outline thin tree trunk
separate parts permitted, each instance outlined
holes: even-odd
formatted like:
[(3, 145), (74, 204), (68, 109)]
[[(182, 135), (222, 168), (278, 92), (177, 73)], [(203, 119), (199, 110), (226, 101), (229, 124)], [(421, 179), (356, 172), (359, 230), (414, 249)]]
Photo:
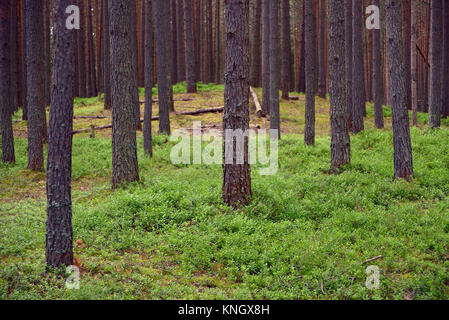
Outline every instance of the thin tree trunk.
[(46, 261), (48, 266), (57, 267), (69, 266), (73, 264), (73, 239), (72, 216), (71, 181), (72, 151), (73, 107), (73, 86), (67, 84), (73, 84), (75, 73), (73, 56), (75, 52), (74, 41), (76, 33), (72, 30), (67, 29), (65, 25), (65, 11), (71, 0), (57, 0), (55, 4), (54, 42), (55, 54), (51, 99), (49, 137), (47, 165), (47, 212), (46, 235)]
[(418, 0), (411, 0), (411, 48), (410, 46), (411, 54), (411, 88), (412, 116), (412, 122), (414, 126), (418, 126), (418, 71), (417, 67), (418, 57), (418, 53), (416, 47), (419, 34), (418, 25)]
[(409, 110), (412, 110), (411, 93), (411, 0), (402, 0), (403, 12), (403, 40), (404, 46), (405, 68), (405, 80), (407, 105)]
[(109, 7), (109, 0), (103, 0), (104, 24), (104, 109), (108, 110), (112, 108), (111, 95), (111, 64), (110, 41), (110, 30)]
[(306, 145), (315, 145), (315, 97), (317, 84), (316, 59), (316, 22), (314, 10), (314, 0), (305, 0), (305, 57), (306, 87), (306, 100), (305, 123), (304, 141)]
[(27, 124), (28, 130), (28, 169), (39, 171), (43, 169), (44, 163), (43, 145), (44, 139), (43, 135), (46, 130), (46, 119), (44, 103), (45, 103), (44, 88), (44, 76), (43, 63), (44, 59), (43, 32), (43, 3), (40, 1), (30, 0), (26, 0), (26, 15), (25, 19), (26, 23), (27, 53), (27, 80), (28, 120)]
[(160, 121), (159, 132), (162, 133), (170, 134), (170, 123), (169, 116), (170, 106), (172, 102), (171, 93), (171, 71), (169, 63), (170, 55), (169, 50), (169, 46), (166, 40), (166, 36), (170, 29), (169, 24), (169, 19), (170, 15), (169, 8), (169, 3), (165, 0), (155, 0), (156, 27), (157, 53), (158, 92)]
[(195, 52), (193, 36), (193, 23), (192, 16), (193, 12), (192, 7), (192, 1), (184, 1), (184, 21), (185, 43), (186, 53), (185, 57), (186, 61), (186, 75), (187, 89), (187, 93), (197, 93), (196, 80), (196, 75)]
[(431, 66), (430, 77), (431, 81), (430, 85), (429, 108), (429, 127), (432, 128), (440, 127), (441, 121), (441, 113), (442, 107), (441, 103), (442, 93), (442, 30), (442, 13), (443, 5), (442, 0), (431, 0), (431, 53), (430, 51)]
[(318, 92), (318, 96), (324, 99), (326, 98), (326, 50), (325, 42), (326, 34), (326, 0), (319, 0), (320, 23), (319, 28), (320, 35), (319, 36), (319, 73)]
[[(252, 197), (250, 169), (248, 149), (248, 141), (244, 142), (243, 150), (237, 147), (230, 130), (242, 130), (243, 132), (249, 129), (249, 28), (248, 24), (249, 14), (249, 0), (226, 0), (226, 69), (228, 72), (225, 78), (225, 103), (223, 120), (224, 138), (224, 151), (223, 153), (225, 160), (227, 151), (231, 153), (231, 163), (226, 162), (223, 166), (223, 180), (222, 193), (224, 201), (227, 205), (235, 207), (248, 204)], [(244, 160), (242, 164), (237, 163), (237, 157), (243, 152), (243, 156)]]
[(15, 163), (14, 139), (11, 115), (11, 88), (10, 53), (10, 20), (11, 16), (10, 14), (11, 4), (10, 0), (0, 1), (0, 74), (2, 75), (0, 78), (0, 121), (2, 141), (2, 163)]
[(389, 69), (392, 106), (393, 128), (394, 152), (394, 179), (402, 178), (408, 181), (413, 173), (413, 164), (409, 122), (409, 118), (406, 97), (404, 55), (403, 57), (402, 31), (401, 2), (396, 0), (386, 0), (387, 38), (387, 49)]
[(352, 90), (352, 59), (353, 61), (352, 42), (352, 0), (345, 0), (345, 58), (346, 66), (345, 70), (346, 74), (346, 100), (347, 98), (348, 126), (349, 130), (352, 131), (353, 113)]
[(363, 118), (366, 102), (364, 92), (364, 80), (363, 73), (364, 75), (363, 58), (363, 20), (362, 1), (358, 0), (353, 0), (353, 26), (352, 24), (353, 32), (353, 43), (352, 47), (353, 51), (352, 82), (353, 112), (352, 127), (352, 131), (356, 134), (364, 130), (364, 118)]
[(442, 93), (442, 114), (445, 118), (449, 117), (449, 1), (443, 1), (443, 7), (444, 5), (443, 14), (443, 20), (444, 24), (443, 33), (443, 75), (442, 84), (443, 82)]
[(290, 18), (290, 0), (282, 0), (281, 4), (282, 38), (282, 75), (281, 80), (282, 94), (282, 98), (287, 100), (289, 99), (289, 95), (291, 83), (291, 41)]
[[(381, 37), (381, 33), (379, 29), (373, 29), (373, 43), (372, 47), (373, 55), (372, 65), (373, 71), (373, 88), (374, 106), (375, 124), (376, 128), (380, 129), (384, 129), (384, 121), (382, 104), (383, 100), (382, 71), (383, 71), (382, 60)], [(379, 7), (379, 0), (375, 0), (373, 3)]]
[(330, 113), (331, 125), (331, 170), (339, 172), (343, 166), (349, 163), (351, 158), (350, 139), (347, 120), (347, 114), (345, 76), (345, 23), (344, 19), (345, 13), (345, 6), (344, 1), (338, 0), (328, 0), (329, 18), (329, 48), (328, 55), (329, 67), (330, 101), (331, 109)]
[(254, 18), (252, 40), (251, 65), (250, 85), (254, 87), (260, 87), (261, 58), (261, 22), (262, 4), (262, 0), (255, 0), (254, 11)]
[(262, 93), (262, 108), (265, 115), (270, 115), (270, 0), (262, 0), (263, 6), (263, 17), (262, 32), (263, 36), (262, 47), (262, 84), (263, 88)]
[[(153, 54), (154, 56), (153, 15), (152, 0), (144, 0), (144, 6), (146, 21), (144, 22), (145, 44), (145, 68), (144, 72), (145, 78), (145, 99), (144, 122), (143, 130), (144, 142), (144, 151), (151, 156), (153, 155), (152, 142), (152, 98), (153, 76)], [(189, 1), (185, 1), (185, 3), (192, 3)]]
[(270, 130), (278, 130), (278, 136), (280, 139), (281, 129), (280, 131), (279, 90), (279, 19), (279, 7), (277, 1), (271, 1), (270, 6), (270, 55), (269, 59), (270, 69), (270, 104), (269, 108), (270, 112)]
[(78, 3), (80, 11), (80, 30), (77, 31), (78, 35), (78, 73), (79, 77), (78, 81), (79, 89), (79, 95), (83, 98), (87, 97), (86, 86), (86, 72), (85, 49), (85, 27), (84, 0), (78, 0)]

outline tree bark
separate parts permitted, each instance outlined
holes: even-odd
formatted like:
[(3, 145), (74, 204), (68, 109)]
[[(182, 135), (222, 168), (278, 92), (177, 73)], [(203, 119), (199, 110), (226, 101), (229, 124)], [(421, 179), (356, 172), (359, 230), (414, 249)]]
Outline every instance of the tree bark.
[(343, 166), (349, 163), (351, 158), (350, 139), (347, 120), (347, 115), (345, 75), (345, 8), (344, 1), (338, 0), (328, 0), (329, 18), (329, 48), (328, 52), (329, 70), (329, 87), (331, 111), (330, 110), (331, 128), (331, 171), (339, 172)]
[(42, 170), (44, 165), (43, 143), (45, 139), (43, 135), (46, 130), (46, 119), (44, 103), (45, 103), (44, 88), (44, 72), (43, 63), (44, 59), (43, 32), (43, 3), (40, 1), (30, 0), (26, 0), (26, 20), (27, 56), (27, 87), (28, 113), (28, 120), (27, 124), (28, 130), (28, 169), (36, 171)]
[(305, 57), (306, 87), (306, 101), (305, 122), (304, 141), (306, 145), (315, 145), (315, 96), (317, 88), (316, 48), (316, 22), (314, 10), (314, 0), (305, 0)]
[(353, 61), (352, 42), (352, 0), (345, 0), (345, 56), (346, 66), (345, 70), (346, 74), (346, 89), (347, 109), (348, 117), (347, 115), (348, 123), (348, 127), (350, 131), (352, 131), (353, 113), (352, 88), (352, 59)]
[(320, 21), (319, 32), (320, 32), (319, 39), (319, 73), (318, 92), (318, 96), (324, 99), (326, 98), (326, 50), (326, 0), (319, 0)]
[(233, 164), (224, 163), (223, 168), (223, 180), (222, 193), (224, 201), (227, 205), (235, 207), (248, 204), (252, 198), (250, 168), (248, 150), (248, 141), (246, 141), (243, 149), (244, 155), (244, 159), (243, 164), (238, 164), (236, 159), (237, 153), (237, 149), (236, 142), (232, 140), (232, 135), (229, 135), (229, 130), (240, 130), (245, 131), (249, 129), (249, 28), (248, 24), (249, 12), (249, 0), (226, 0), (226, 68), (227, 72), (225, 78), (225, 103), (223, 120), (224, 138), (224, 150), (223, 155), (225, 160), (227, 150), (232, 152)]
[(353, 50), (352, 67), (352, 98), (353, 108), (352, 131), (356, 134), (364, 130), (364, 120), (363, 116), (366, 102), (364, 92), (364, 80), (363, 73), (364, 75), (363, 58), (363, 16), (362, 1), (358, 0), (352, 0), (353, 8), (352, 12), (353, 22), (352, 28), (353, 28), (353, 39), (352, 46)]
[(254, 11), (254, 18), (252, 40), (251, 65), (251, 69), (250, 82), (251, 86), (256, 87), (260, 87), (261, 58), (261, 24), (262, 4), (262, 0), (255, 0)]
[(441, 121), (441, 113), (442, 107), (441, 103), (442, 93), (442, 28), (442, 13), (443, 5), (442, 0), (431, 0), (431, 46), (430, 57), (431, 61), (430, 80), (429, 113), (429, 128), (435, 128), (440, 127)]
[(443, 14), (443, 20), (444, 24), (443, 33), (443, 75), (442, 84), (443, 82), (442, 93), (442, 114), (445, 118), (449, 117), (449, 1), (443, 1), (443, 7), (444, 5)]
[(85, 48), (85, 19), (84, 0), (78, 0), (78, 4), (80, 11), (80, 30), (77, 31), (78, 35), (78, 72), (79, 80), (78, 78), (79, 92), (79, 96), (83, 98), (87, 97), (86, 78), (86, 71)]
[[(372, 47), (373, 55), (372, 53), (373, 59), (372, 63), (373, 73), (373, 88), (374, 106), (375, 124), (376, 128), (380, 129), (384, 129), (383, 106), (383, 88), (382, 83), (383, 73), (382, 59), (381, 38), (380, 29), (373, 29), (373, 43)], [(373, 4), (379, 7), (379, 0), (375, 0)]]
[(403, 37), (405, 64), (405, 76), (406, 96), (408, 108), (410, 110), (412, 109), (411, 96), (411, 0), (402, 0), (403, 6)]
[(185, 57), (186, 61), (186, 75), (187, 89), (187, 93), (197, 93), (196, 79), (196, 75), (195, 52), (193, 36), (193, 21), (192, 16), (193, 12), (192, 7), (192, 1), (184, 1), (184, 19), (185, 45), (186, 53)]
[(270, 4), (270, 53), (269, 61), (270, 67), (270, 104), (269, 108), (270, 112), (270, 130), (278, 130), (278, 137), (279, 139), (281, 134), (280, 125), (280, 118), (279, 91), (279, 23), (279, 7), (277, 1), (271, 1)]
[(110, 30), (109, 7), (109, 0), (103, 0), (104, 22), (104, 107), (107, 111), (112, 108), (111, 95), (111, 64), (110, 41)]
[(414, 126), (418, 126), (418, 54), (416, 46), (418, 42), (419, 31), (418, 28), (418, 0), (411, 0), (411, 44), (410, 48), (411, 52), (411, 92), (412, 114), (412, 122)]
[(10, 14), (11, 4), (10, 0), (0, 1), (0, 74), (2, 75), (0, 78), (0, 121), (2, 141), (2, 163), (15, 163), (14, 139), (11, 115), (12, 117), (11, 104), (11, 83), (10, 56), (11, 52), (10, 45)]
[(136, 64), (130, 51), (133, 47), (133, 36), (125, 26), (131, 26), (134, 6), (134, 2), (131, 6), (128, 0), (112, 0), (110, 3), (110, 29), (111, 51), (111, 69), (115, 71), (111, 75), (112, 107), (113, 124), (112, 137), (112, 185), (114, 189), (126, 183), (140, 180), (139, 179), (137, 156), (136, 129), (136, 118), (134, 93), (136, 89), (135, 75), (137, 71)]
[[(144, 141), (144, 151), (151, 156), (153, 155), (152, 144), (152, 98), (153, 76), (154, 35), (153, 34), (153, 15), (152, 0), (144, 0), (144, 7), (146, 20), (144, 24), (145, 28), (144, 30), (145, 36), (145, 69), (144, 73), (145, 77), (145, 98), (144, 121), (143, 131)], [(184, 1), (187, 3), (191, 1)]]
[(402, 38), (402, 32), (401, 1), (393, 0), (386, 0), (387, 45), (388, 65), (389, 69), (392, 106), (393, 128), (394, 152), (394, 179), (402, 178), (408, 181), (413, 173), (413, 164), (408, 112), (406, 96), (405, 79), (405, 71)]
[(281, 79), (282, 99), (288, 100), (291, 87), (291, 45), (290, 10), (290, 0), (282, 0), (281, 4), (282, 26), (282, 74)]
[(65, 23), (66, 16), (65, 11), (71, 0), (59, 0), (55, 2), (54, 45), (55, 53), (51, 100), (47, 169), (47, 211), (46, 234), (46, 261), (48, 266), (59, 267), (69, 266), (73, 264), (73, 241), (72, 218), (71, 181), (72, 151), (73, 103), (73, 83), (75, 74), (74, 61), (73, 57), (75, 52), (74, 41), (76, 32), (66, 28)]
[(263, 6), (262, 12), (263, 10), (262, 38), (263, 36), (262, 45), (262, 85), (263, 87), (262, 108), (265, 115), (270, 115), (270, 0), (262, 0)]

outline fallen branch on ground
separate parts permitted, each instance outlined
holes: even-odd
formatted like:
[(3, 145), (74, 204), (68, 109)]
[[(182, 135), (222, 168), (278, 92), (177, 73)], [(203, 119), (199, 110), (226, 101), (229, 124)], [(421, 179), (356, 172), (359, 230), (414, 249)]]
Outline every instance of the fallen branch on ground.
[[(179, 113), (174, 113), (175, 117), (176, 116), (195, 115), (207, 113), (218, 113), (223, 112), (224, 108), (225, 107), (220, 107), (218, 108), (214, 108), (202, 109), (198, 110)], [(112, 124), (109, 125), (108, 125), (97, 127), (90, 127), (92, 128), (76, 130), (72, 132), (73, 135), (85, 132), (91, 132), (92, 135), (92, 131), (101, 130), (112, 128)], [(157, 121), (159, 120), (159, 116), (154, 116), (156, 117), (152, 117), (152, 121)], [(139, 121), (144, 122), (144, 118)]]

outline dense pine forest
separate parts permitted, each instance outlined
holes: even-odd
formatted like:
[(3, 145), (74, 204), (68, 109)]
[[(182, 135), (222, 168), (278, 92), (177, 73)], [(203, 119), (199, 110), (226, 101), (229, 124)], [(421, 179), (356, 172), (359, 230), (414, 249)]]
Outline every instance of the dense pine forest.
[(0, 124), (1, 128), (0, 199), (0, 300), (32, 299), (198, 299), (242, 300), (363, 299), (410, 300), (449, 298), (449, 1), (439, 0), (0, 0)]

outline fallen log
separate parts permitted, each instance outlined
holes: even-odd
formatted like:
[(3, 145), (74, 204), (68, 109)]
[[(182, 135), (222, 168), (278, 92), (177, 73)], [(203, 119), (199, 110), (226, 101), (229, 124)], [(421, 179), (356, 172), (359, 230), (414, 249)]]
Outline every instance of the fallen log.
[[(176, 116), (195, 115), (207, 113), (218, 113), (223, 112), (224, 108), (225, 107), (220, 107), (218, 108), (213, 108), (203, 109), (185, 112), (179, 113), (174, 113), (175, 117)], [(111, 125), (107, 125), (98, 127), (91, 126), (90, 128), (86, 129), (81, 129), (73, 131), (72, 134), (73, 135), (85, 132), (91, 132), (91, 136), (94, 131), (107, 129), (112, 128), (112, 124), (109, 124)], [(157, 121), (159, 120), (159, 116), (154, 116), (156, 117), (152, 117), (152, 121)], [(144, 121), (143, 117), (140, 121), (140, 123)]]
[(250, 92), (254, 102), (256, 109), (256, 115), (259, 117), (264, 117), (265, 115), (260, 104), (259, 100), (255, 91), (251, 86), (250, 88)]
[(73, 119), (105, 119), (109, 117), (103, 116), (74, 116)]
[[(182, 99), (178, 99), (172, 100), (175, 102), (185, 102), (192, 101), (195, 99), (189, 98), (180, 98)], [(141, 103), (139, 104), (143, 104), (146, 102), (143, 100), (138, 101)], [(160, 102), (158, 101), (160, 100), (154, 100), (151, 102), (156, 103)]]

